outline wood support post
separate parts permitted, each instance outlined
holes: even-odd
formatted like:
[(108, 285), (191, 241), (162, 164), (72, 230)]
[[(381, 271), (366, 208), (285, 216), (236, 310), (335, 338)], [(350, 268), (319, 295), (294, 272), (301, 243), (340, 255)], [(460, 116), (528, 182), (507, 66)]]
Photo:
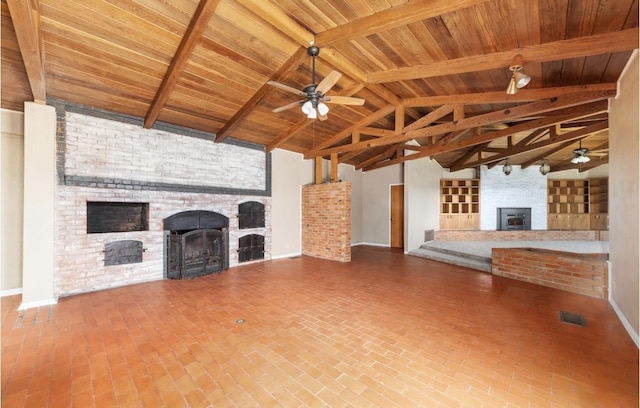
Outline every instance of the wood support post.
[(315, 184), (322, 184), (323, 180), (323, 159), (321, 156), (317, 156), (316, 158), (315, 156), (315, 172), (314, 170), (315, 178)]
[(338, 181), (338, 163), (339, 165), (338, 158), (338, 154), (336, 153), (332, 153), (331, 156), (330, 180), (333, 184), (334, 183)]

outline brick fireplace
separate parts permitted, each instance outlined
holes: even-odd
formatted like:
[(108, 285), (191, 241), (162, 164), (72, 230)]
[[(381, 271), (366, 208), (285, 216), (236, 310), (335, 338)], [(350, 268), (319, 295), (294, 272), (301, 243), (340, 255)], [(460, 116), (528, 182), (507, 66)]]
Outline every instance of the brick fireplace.
[[(214, 135), (162, 124), (150, 129), (143, 129), (141, 119), (53, 101), (57, 114), (57, 173), (58, 177), (56, 215), (56, 258), (55, 285), (57, 296), (62, 296), (159, 279), (167, 278), (167, 236), (185, 234), (183, 227), (167, 227), (164, 221), (183, 213), (215, 214), (228, 222), (226, 227), (204, 224), (194, 229), (206, 231), (194, 241), (225, 243), (228, 247), (227, 256), (214, 256), (205, 261), (204, 273), (216, 272), (239, 264), (239, 241), (246, 236), (259, 236), (263, 238), (264, 259), (270, 259), (271, 227), (270, 155), (265, 153), (263, 147), (233, 140), (214, 144)], [(240, 227), (239, 211), (246, 203), (265, 209), (259, 223)], [(90, 221), (90, 213), (106, 209), (113, 215), (113, 220), (100, 216)], [(106, 254), (112, 254), (115, 247), (122, 253), (118, 260), (105, 262)], [(212, 237), (218, 233), (210, 231), (220, 231), (222, 236)]]

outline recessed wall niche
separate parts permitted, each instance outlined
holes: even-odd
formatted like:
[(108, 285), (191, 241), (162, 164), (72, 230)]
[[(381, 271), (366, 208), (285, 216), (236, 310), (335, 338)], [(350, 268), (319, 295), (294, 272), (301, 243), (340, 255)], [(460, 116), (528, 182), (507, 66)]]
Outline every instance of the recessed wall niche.
[(149, 203), (117, 202), (97, 202), (87, 201), (87, 234), (98, 233), (144, 231), (148, 231), (149, 227)]
[(257, 228), (261, 228), (265, 226), (265, 208), (262, 203), (254, 201), (250, 201), (239, 204), (238, 209), (239, 229)]

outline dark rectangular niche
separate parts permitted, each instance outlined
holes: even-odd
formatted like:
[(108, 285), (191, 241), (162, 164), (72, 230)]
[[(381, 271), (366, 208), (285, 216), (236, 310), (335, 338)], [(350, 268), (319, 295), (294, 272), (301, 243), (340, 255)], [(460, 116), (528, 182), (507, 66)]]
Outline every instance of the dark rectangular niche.
[(134, 240), (122, 240), (120, 241), (110, 242), (105, 244), (104, 254), (105, 252), (104, 264), (105, 266), (126, 264), (135, 263), (139, 263), (143, 261), (143, 254), (144, 250), (142, 241)]
[(149, 227), (148, 215), (149, 213), (149, 203), (117, 202), (87, 202), (87, 233), (129, 232), (134, 231), (148, 231)]
[(260, 228), (265, 227), (265, 209), (264, 204), (254, 201), (250, 201), (239, 204), (238, 209), (239, 229)]

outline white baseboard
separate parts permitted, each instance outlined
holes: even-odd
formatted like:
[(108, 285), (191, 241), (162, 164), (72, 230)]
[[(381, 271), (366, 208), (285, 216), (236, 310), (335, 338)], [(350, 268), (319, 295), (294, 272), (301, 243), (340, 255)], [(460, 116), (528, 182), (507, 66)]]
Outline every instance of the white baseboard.
[(11, 289), (0, 291), (0, 297), (12, 296), (15, 295), (22, 294), (22, 288), (14, 288), (16, 289)]
[(351, 244), (352, 247), (357, 246), (364, 245), (371, 246), (375, 246), (388, 248), (390, 246), (387, 244), (373, 243), (363, 242), (359, 242), (361, 243), (357, 243)]
[(302, 255), (299, 251), (299, 253), (295, 253), (282, 255), (274, 256), (271, 257), (271, 260), (285, 259), (292, 258), (300, 257)]
[(22, 302), (20, 306), (19, 306), (17, 310), (24, 310), (37, 307), (52, 305), (57, 304), (57, 299), (53, 298), (49, 298), (51, 299), (47, 299), (31, 302)]
[(614, 299), (610, 297), (609, 302), (612, 307), (625, 328), (632, 339), (638, 348), (640, 348), (639, 335), (634, 330), (631, 324), (616, 303)]

